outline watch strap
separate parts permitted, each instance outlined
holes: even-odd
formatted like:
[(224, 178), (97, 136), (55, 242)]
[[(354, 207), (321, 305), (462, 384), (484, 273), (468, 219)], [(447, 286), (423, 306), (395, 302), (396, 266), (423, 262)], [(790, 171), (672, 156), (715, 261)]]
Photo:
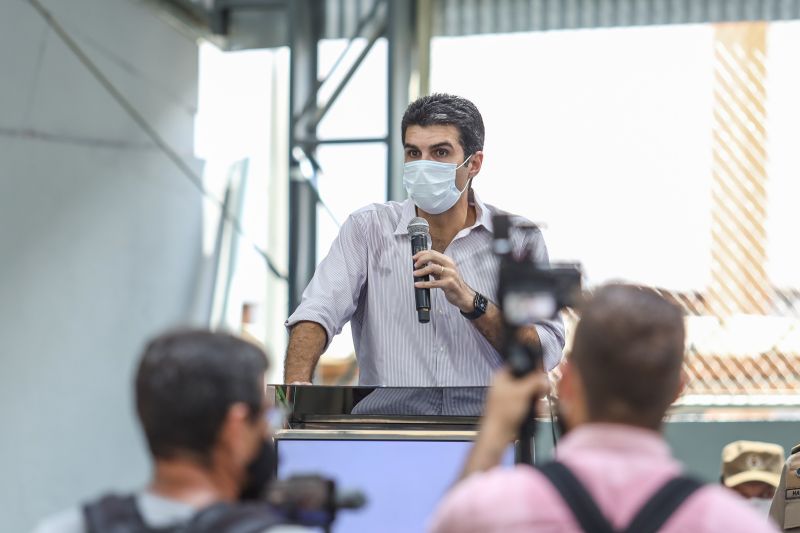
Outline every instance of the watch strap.
[(474, 320), (485, 314), (488, 306), (488, 301), (483, 295), (476, 291), (473, 301), (474, 310), (468, 313), (461, 311), (461, 314), (466, 318), (470, 320)]

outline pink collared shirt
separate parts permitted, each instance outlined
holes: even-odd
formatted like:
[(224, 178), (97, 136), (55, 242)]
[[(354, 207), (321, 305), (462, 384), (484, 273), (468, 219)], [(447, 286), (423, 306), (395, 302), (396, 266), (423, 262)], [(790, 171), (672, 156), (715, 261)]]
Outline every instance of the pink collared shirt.
[[(667, 444), (659, 433), (622, 425), (602, 424), (588, 424), (575, 429), (559, 443), (558, 456), (584, 485), (615, 529), (624, 529), (643, 505), (662, 485), (682, 471), (680, 463), (672, 457)], [(487, 472), (474, 474), (453, 488), (446, 496), (433, 518), (431, 531), (435, 533), (504, 532), (581, 532), (580, 528), (568, 506), (548, 480), (535, 469), (523, 465), (512, 468), (496, 468)], [(707, 485), (691, 495), (664, 525), (662, 532), (678, 533), (731, 532), (753, 533), (777, 531), (767, 519), (748, 507), (741, 497), (718, 485)]]

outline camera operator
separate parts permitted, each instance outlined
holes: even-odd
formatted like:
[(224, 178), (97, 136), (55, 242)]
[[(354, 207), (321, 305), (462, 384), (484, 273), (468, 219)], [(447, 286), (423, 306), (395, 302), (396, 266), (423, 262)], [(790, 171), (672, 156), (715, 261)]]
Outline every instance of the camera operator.
[(136, 408), (154, 464), (152, 480), (147, 488), (130, 495), (106, 495), (79, 508), (73, 508), (47, 519), (36, 529), (36, 533), (84, 533), (170, 531), (194, 532), (223, 531), (241, 518), (259, 527), (248, 531), (267, 530), (271, 532), (305, 531), (307, 529), (283, 524), (287, 521), (266, 503), (238, 504), (239, 500), (258, 497), (266, 487), (275, 471), (275, 453), (270, 441), (266, 418), (269, 407), (265, 399), (264, 374), (267, 368), (267, 357), (261, 349), (235, 336), (204, 331), (170, 332), (151, 341), (141, 357), (135, 381)]
[[(568, 431), (557, 450), (557, 461), (536, 469), (523, 464), (511, 469), (496, 468), (503, 451), (513, 439), (531, 404), (548, 389), (544, 375), (530, 374), (515, 380), (507, 369), (499, 371), (489, 392), (480, 431), (463, 471), (463, 478), (444, 499), (433, 520), (432, 531), (437, 533), (482, 531), (621, 531), (629, 526), (638, 513), (665, 484), (681, 475), (682, 465), (672, 457), (660, 430), (666, 411), (683, 386), (684, 325), (681, 311), (650, 289), (625, 285), (610, 285), (599, 289), (583, 307), (571, 352), (558, 387), (561, 415)], [(653, 530), (673, 532), (774, 532), (773, 527), (739, 498), (718, 485), (698, 485), (681, 477), (681, 487), (692, 485), (670, 508), (662, 498), (655, 507), (664, 514)], [(583, 506), (595, 512), (591, 526), (577, 507)], [(635, 522), (630, 531), (645, 531)]]

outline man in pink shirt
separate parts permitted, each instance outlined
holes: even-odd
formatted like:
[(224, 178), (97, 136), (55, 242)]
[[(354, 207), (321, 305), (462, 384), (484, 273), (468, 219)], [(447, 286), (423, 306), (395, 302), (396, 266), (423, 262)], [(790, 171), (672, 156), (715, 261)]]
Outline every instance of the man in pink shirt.
[[(624, 531), (643, 506), (665, 484), (682, 473), (681, 464), (673, 458), (661, 432), (663, 416), (683, 387), (684, 324), (681, 310), (650, 289), (624, 285), (611, 285), (601, 288), (583, 308), (571, 351), (558, 387), (561, 415), (569, 432), (558, 445), (557, 460), (574, 475), (615, 531)], [(500, 370), (488, 395), (480, 432), (464, 468), (461, 480), (447, 495), (433, 518), (431, 529), (434, 533), (460, 532), (583, 531), (567, 501), (540, 471), (524, 464), (511, 469), (497, 467), (509, 443), (513, 441), (532, 400), (547, 392), (547, 379), (539, 373), (515, 380), (507, 370)], [(660, 531), (678, 533), (731, 532), (775, 532), (774, 526), (747, 506), (741, 498), (719, 485), (706, 484), (693, 492), (666, 518)]]

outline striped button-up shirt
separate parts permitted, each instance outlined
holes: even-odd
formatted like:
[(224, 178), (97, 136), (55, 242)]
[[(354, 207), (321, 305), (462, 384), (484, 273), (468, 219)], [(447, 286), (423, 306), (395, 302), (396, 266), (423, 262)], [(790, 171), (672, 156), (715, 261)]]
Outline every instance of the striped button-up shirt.
[[(431, 289), (431, 318), (429, 323), (419, 324), (415, 306), (410, 239), (406, 225), (417, 214), (413, 202), (373, 204), (352, 213), (344, 223), (326, 258), (319, 265), (298, 307), (285, 323), (288, 328), (301, 321), (314, 321), (324, 328), (329, 342), (350, 321), (359, 368), (359, 384), (375, 386), (488, 386), (494, 369), (502, 364), (502, 357), (469, 320), (462, 316), (458, 308), (448, 302), (442, 289)], [(471, 201), (477, 212), (475, 224), (459, 232), (443, 253), (454, 261), (463, 280), (472, 288), (496, 304), (499, 260), (491, 248), (493, 236), (492, 216), (500, 210), (484, 203), (472, 192)], [(550, 370), (560, 362), (564, 343), (564, 329), (561, 319), (540, 322), (536, 326), (543, 350), (545, 367)], [(549, 257), (540, 231), (513, 231), (511, 237), (515, 250), (529, 244), (532, 248), (534, 261), (547, 264)], [(523, 218), (513, 216), (512, 223), (531, 223)]]

